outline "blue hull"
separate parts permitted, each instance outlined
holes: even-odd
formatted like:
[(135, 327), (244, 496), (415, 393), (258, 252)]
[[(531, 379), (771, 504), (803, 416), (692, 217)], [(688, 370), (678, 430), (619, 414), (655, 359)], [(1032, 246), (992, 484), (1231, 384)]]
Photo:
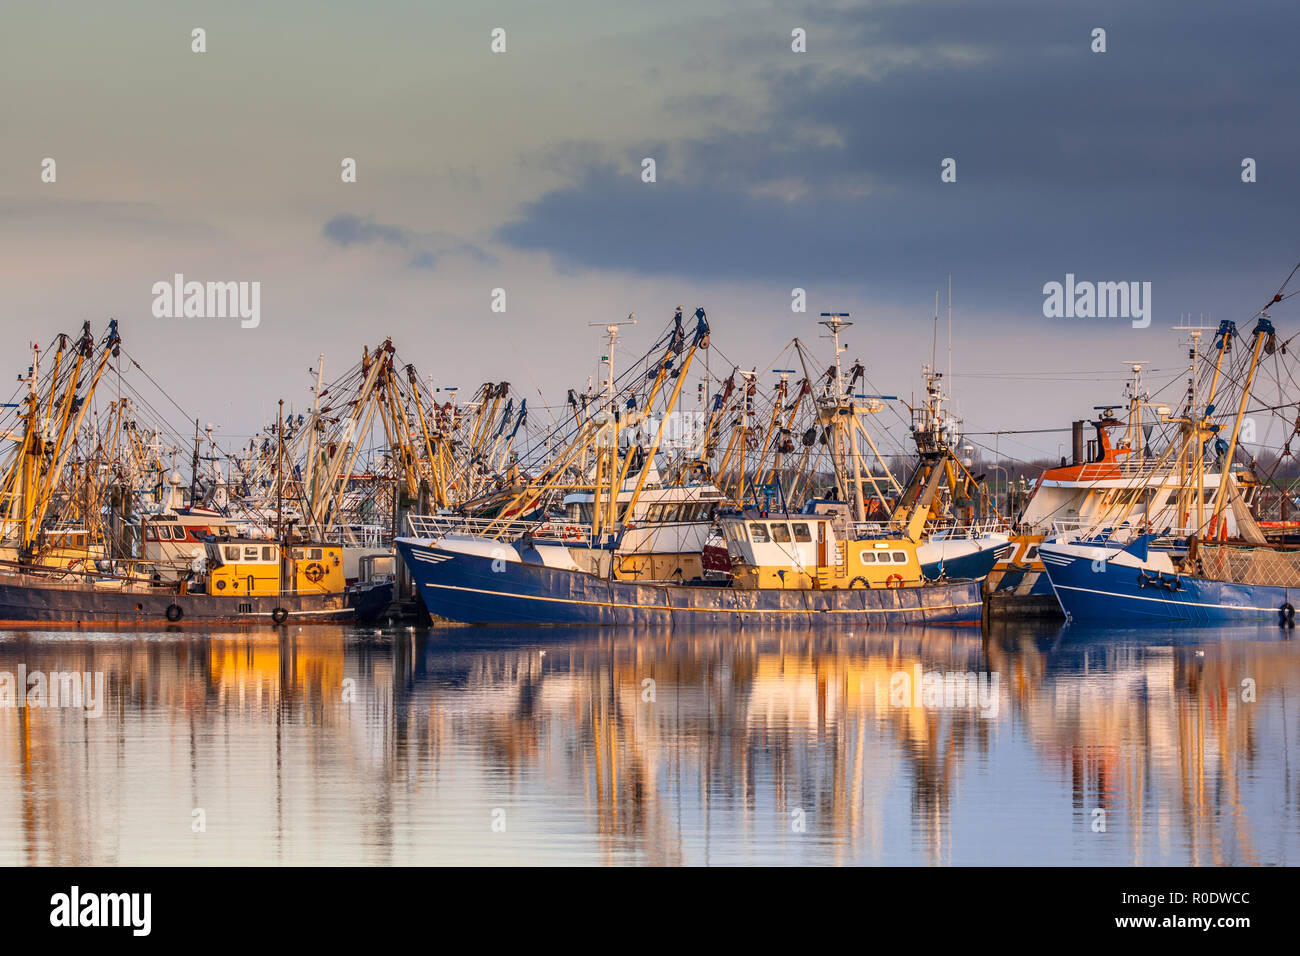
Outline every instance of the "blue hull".
[(1044, 556), (1044, 564), (1062, 609), (1068, 617), (1075, 620), (1210, 623), (1279, 620), (1284, 605), (1295, 605), (1300, 596), (1300, 590), (1266, 585), (1242, 585), (1188, 576), (1166, 576), (1162, 582), (1155, 582), (1135, 568), (1108, 563), (1100, 564), (1094, 571), (1094, 562), (1084, 558), (1070, 558), (1055, 553)]
[(451, 551), (422, 540), (399, 538), (395, 543), (431, 614), (458, 622), (481, 624), (545, 624), (687, 628), (705, 626), (758, 627), (779, 626), (806, 628), (906, 624), (976, 624), (982, 619), (982, 599), (978, 582), (962, 581), (899, 589), (808, 590), (746, 590), (723, 587), (646, 584), (606, 580), (590, 574)]
[(1044, 572), (1037, 570), (1013, 569), (1003, 573), (994, 591), (1001, 592), (1017, 592), (1030, 595), (1045, 596), (1054, 594), (1050, 580)]
[(994, 548), (986, 548), (969, 554), (921, 565), (921, 571), (928, 580), (938, 580), (941, 576), (950, 579), (967, 579), (982, 582), (991, 572), (999, 559), (1009, 551), (1010, 544)]

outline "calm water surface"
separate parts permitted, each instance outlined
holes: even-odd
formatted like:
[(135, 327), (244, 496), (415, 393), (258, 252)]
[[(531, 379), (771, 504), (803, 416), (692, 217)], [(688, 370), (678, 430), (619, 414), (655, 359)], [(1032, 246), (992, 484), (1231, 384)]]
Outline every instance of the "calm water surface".
[[(102, 716), (74, 708), (0, 707), (0, 864), (1203, 864), (1300, 864), (1297, 764), (1300, 760), (1300, 643), (1279, 628), (1114, 631), (1021, 624), (991, 630), (900, 628), (831, 636), (765, 633), (628, 636), (611, 632), (293, 628), (278, 634), (0, 632), (0, 673), (99, 672), (105, 676)], [(945, 701), (926, 675), (961, 675)], [(912, 700), (905, 693), (918, 675), (924, 688)]]

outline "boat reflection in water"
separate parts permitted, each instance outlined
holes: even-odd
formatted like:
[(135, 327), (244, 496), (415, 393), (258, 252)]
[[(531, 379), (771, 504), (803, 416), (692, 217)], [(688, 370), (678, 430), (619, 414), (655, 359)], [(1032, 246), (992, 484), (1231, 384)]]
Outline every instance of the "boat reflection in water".
[(884, 629), (837, 635), (643, 635), (549, 629), (500, 632), (484, 628), (385, 632), (325, 627), (288, 629), (279, 635), (0, 633), (0, 676), (78, 671), (104, 674), (102, 717), (71, 707), (0, 707), (0, 862), (8, 864), (457, 863), (1269, 864), (1295, 862), (1300, 851), (1295, 778), (1300, 655), (1288, 632), (1272, 627), (1114, 632), (1006, 626), (987, 635), (948, 628)]

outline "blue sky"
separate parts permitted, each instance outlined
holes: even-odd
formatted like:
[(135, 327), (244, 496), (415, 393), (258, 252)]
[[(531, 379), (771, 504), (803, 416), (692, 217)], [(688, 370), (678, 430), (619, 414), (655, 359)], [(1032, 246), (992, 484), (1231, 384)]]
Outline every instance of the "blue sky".
[[(1186, 312), (1247, 320), (1300, 258), (1292, 218), (1300, 193), (1300, 134), (1291, 121), (1298, 69), (1292, 45), (1300, 10), (1285, 3), (1123, 2), (667, 3), (249, 3), (21, 4), (8, 7), (0, 51), (0, 322), (17, 375), (23, 342), (117, 316), (128, 348), (182, 404), (235, 435), (253, 430), (280, 397), (301, 403), (318, 353), (340, 372), (386, 333), (426, 376), (470, 390), (482, 381), (508, 379), (555, 402), (593, 373), (601, 348), (587, 323), (638, 313), (651, 328), (628, 335), (628, 348), (647, 346), (678, 304), (708, 308), (716, 342), (735, 359), (763, 369), (794, 334), (815, 341), (817, 311), (853, 312), (851, 344), (881, 391), (909, 395), (930, 349), (935, 290), (954, 278), (954, 388), (970, 431), (1060, 426), (1119, 396), (1124, 362), (1142, 358), (1173, 377), (1182, 360), (1171, 327)], [(178, 272), (194, 279), (261, 281), (263, 324), (153, 318), (150, 286)], [(1120, 320), (1044, 319), (1042, 286), (1069, 273), (1091, 280), (1152, 282), (1155, 319), (1147, 330)], [(1006, 440), (1003, 451), (1054, 454), (1060, 435)], [(790, 313), (791, 288), (808, 290), (809, 315)], [(489, 311), (491, 289), (508, 290), (506, 314)], [(357, 159), (358, 182), (340, 182), (342, 158)], [(190, 52), (192, 28), (207, 30), (207, 53)], [(57, 160), (57, 183), (40, 182), (42, 158)], [(490, 52), (491, 29), (506, 29), (507, 52)], [(957, 160), (957, 182), (939, 182), (944, 157)], [(1242, 158), (1257, 160), (1258, 182), (1241, 182)], [(793, 28), (807, 30), (807, 53), (790, 51)], [(656, 159), (657, 183), (640, 181), (643, 158)], [(1093, 28), (1106, 29), (1107, 52), (1091, 52)], [(1284, 306), (1275, 317), (1284, 336), (1292, 319)]]

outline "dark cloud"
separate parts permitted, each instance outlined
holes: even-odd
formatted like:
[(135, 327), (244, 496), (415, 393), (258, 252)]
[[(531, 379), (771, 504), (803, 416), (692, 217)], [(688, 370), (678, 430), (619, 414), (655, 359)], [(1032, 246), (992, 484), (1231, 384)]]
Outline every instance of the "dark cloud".
[(389, 243), (405, 248), (411, 244), (411, 235), (409, 231), (398, 227), (375, 223), (371, 218), (352, 215), (339, 215), (328, 221), (324, 226), (323, 233), (328, 240), (341, 247), (345, 247), (356, 244)]
[(406, 267), (421, 270), (434, 270), (442, 258), (449, 256), (464, 256), (483, 263), (494, 263), (496, 258), (476, 245), (465, 243), (454, 243), (450, 237), (439, 234), (422, 234), (405, 227), (374, 222), (372, 218), (343, 213), (327, 221), (322, 230), (324, 237), (333, 244), (341, 248), (357, 245), (390, 245), (402, 251), (407, 256)]
[[(1042, 283), (1070, 271), (1115, 279), (1172, 280), (1251, 272), (1284, 275), (1300, 252), (1289, 214), (1300, 199), (1300, 131), (1288, 121), (1299, 72), (1289, 39), (1300, 25), (1300, 6), (1277, 3), (1252, 4), (1251, 13), (1221, 3), (1091, 3), (1086, 10), (1018, 0), (979, 3), (919, 1), (809, 16), (810, 45), (819, 34), (861, 49), (858, 59), (833, 64), (810, 53), (755, 79), (767, 110), (756, 129), (718, 130), (615, 161), (587, 143), (567, 150), (570, 183), (526, 205), (496, 238), (516, 248), (546, 251), (566, 270), (593, 268), (710, 279), (749, 279), (800, 284), (816, 280), (861, 281), (880, 293), (910, 297), (945, 272), (963, 272), (965, 290), (983, 292), (989, 305), (1039, 309)], [(659, 182), (644, 185), (637, 165), (641, 155), (656, 155)], [(1258, 160), (1259, 182), (1241, 183), (1242, 158)], [(940, 183), (940, 162), (957, 159), (957, 183)], [(1106, 28), (1108, 52), (1091, 53), (1091, 30)], [(702, 99), (700, 110), (716, 110), (718, 101)]]

